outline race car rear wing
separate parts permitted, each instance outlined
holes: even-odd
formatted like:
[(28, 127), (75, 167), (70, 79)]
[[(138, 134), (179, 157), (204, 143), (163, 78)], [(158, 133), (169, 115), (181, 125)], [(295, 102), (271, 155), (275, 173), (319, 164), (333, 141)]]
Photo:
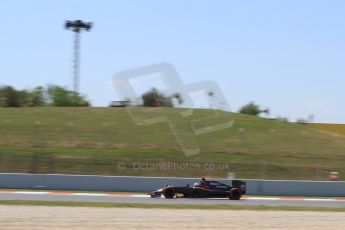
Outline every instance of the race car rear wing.
[(233, 180), (232, 183), (232, 187), (241, 189), (241, 193), (244, 194), (246, 193), (246, 182), (241, 180)]

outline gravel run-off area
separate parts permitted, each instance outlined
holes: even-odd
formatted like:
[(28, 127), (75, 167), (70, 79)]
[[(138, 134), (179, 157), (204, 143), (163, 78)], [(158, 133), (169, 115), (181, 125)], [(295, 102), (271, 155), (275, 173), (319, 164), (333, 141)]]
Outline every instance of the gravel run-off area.
[(258, 229), (280, 229), (284, 230), (297, 229), (337, 229), (341, 230), (345, 229), (345, 212), (321, 212), (299, 211), (263, 211), (209, 210), (179, 209), (162, 209), (156, 208), (152, 209), (134, 208), (118, 208), (72, 207), (34, 206), (0, 205), (0, 229), (12, 230), (15, 229), (34, 229), (38, 230), (71, 229), (107, 229), (111, 230), (118, 229), (190, 229), (249, 229), (253, 230)]

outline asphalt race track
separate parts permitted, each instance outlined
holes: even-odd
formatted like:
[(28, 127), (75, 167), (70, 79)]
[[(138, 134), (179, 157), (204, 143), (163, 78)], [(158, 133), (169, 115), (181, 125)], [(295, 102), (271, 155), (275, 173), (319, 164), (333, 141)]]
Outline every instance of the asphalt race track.
[(295, 197), (297, 198), (277, 197), (260, 197), (244, 196), (241, 200), (237, 201), (226, 199), (215, 199), (183, 198), (170, 199), (158, 198), (151, 198), (147, 195), (119, 194), (95, 193), (58, 192), (46, 192), (24, 191), (14, 191), (0, 190), (0, 200), (28, 200), (51, 201), (89, 202), (102, 202), (125, 203), (134, 203), (157, 204), (192, 204), (215, 205), (219, 204), (238, 205), (252, 205), (257, 206), (261, 205), (268, 206), (294, 206), (317, 207), (341, 207), (345, 208), (345, 199), (319, 198), (303, 198)]

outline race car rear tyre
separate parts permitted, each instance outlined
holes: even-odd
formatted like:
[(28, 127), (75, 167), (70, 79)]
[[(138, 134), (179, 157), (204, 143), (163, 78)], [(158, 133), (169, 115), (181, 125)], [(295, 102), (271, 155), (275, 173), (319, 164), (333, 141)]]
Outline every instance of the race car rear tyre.
[(236, 188), (233, 188), (230, 190), (229, 199), (234, 200), (240, 200), (240, 199), (242, 195), (240, 189)]
[(170, 187), (169, 187), (165, 189), (164, 188), (163, 194), (165, 198), (170, 199), (174, 198), (176, 194), (174, 188)]

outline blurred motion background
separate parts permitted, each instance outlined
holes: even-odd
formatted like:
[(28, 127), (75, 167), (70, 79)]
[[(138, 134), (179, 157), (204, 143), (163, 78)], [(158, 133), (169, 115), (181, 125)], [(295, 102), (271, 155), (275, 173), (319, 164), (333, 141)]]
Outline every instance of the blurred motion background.
[[(138, 126), (130, 118), (125, 108), (51, 108), (2, 108), (0, 115), (1, 122), (0, 129), (2, 135), (0, 153), (0, 172), (56, 173), (120, 175), (170, 176), (193, 177), (208, 176), (225, 178), (231, 173), (240, 178), (287, 179), (299, 179), (328, 180), (330, 172), (335, 171), (344, 173), (344, 157), (345, 137), (341, 134), (344, 130), (345, 125), (300, 124), (277, 120), (264, 119), (249, 115), (221, 112), (218, 119), (233, 119), (235, 123), (230, 129), (195, 136), (201, 150), (200, 154), (189, 156), (184, 154), (166, 122), (147, 126)], [(171, 168), (165, 169), (154, 167), (138, 168), (133, 162), (154, 164), (174, 162), (182, 164), (189, 163), (197, 163), (201, 164), (210, 163), (216, 165), (225, 163), (230, 164), (230, 168)], [(137, 113), (149, 113), (153, 109), (163, 109), (179, 117), (179, 109), (173, 108), (137, 108)], [(187, 119), (195, 119), (209, 115), (214, 111), (198, 109)], [(123, 168), (117, 167), (118, 162), (122, 162), (127, 166)], [(188, 126), (185, 132), (189, 132)]]

